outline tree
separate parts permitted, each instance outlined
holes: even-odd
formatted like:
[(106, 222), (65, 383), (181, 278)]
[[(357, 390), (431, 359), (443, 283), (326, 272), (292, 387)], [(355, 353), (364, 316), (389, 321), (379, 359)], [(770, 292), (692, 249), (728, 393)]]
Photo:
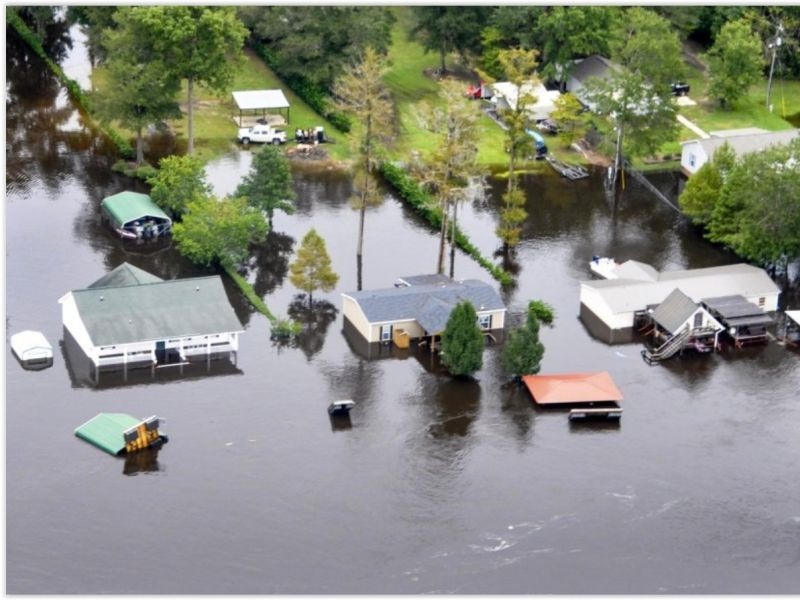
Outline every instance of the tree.
[(508, 182), (496, 232), (503, 244), (503, 251), (507, 256), (510, 250), (520, 242), (521, 225), (528, 216), (524, 208), (525, 196), (517, 187), (516, 162), (530, 153), (533, 148), (533, 139), (527, 132), (531, 125), (531, 117), (527, 107), (536, 103), (536, 98), (529, 90), (539, 82), (536, 73), (538, 52), (534, 50), (527, 50), (520, 48), (513, 48), (498, 52), (498, 59), (509, 82), (515, 87), (517, 100), (515, 105), (499, 112), (507, 126), (505, 150), (509, 155)]
[(585, 133), (586, 123), (586, 119), (584, 115), (583, 107), (577, 97), (570, 93), (563, 93), (555, 101), (555, 110), (551, 113), (550, 117), (558, 123), (560, 132), (560, 137), (564, 142), (566, 147), (570, 147), (575, 140), (580, 138)]
[[(453, 238), (456, 226), (458, 202), (463, 199), (470, 179), (478, 174), (477, 158), (480, 133), (478, 126), (480, 115), (479, 107), (465, 96), (461, 85), (454, 81), (444, 81), (441, 87), (441, 102), (433, 106), (424, 104), (420, 110), (423, 126), (430, 131), (439, 136), (436, 146), (429, 161), (425, 179), (427, 185), (432, 188), (438, 199), (441, 216), (440, 239), (437, 272), (443, 274), (446, 241), (450, 212), (453, 212), (453, 224), (450, 228), (451, 236), (451, 260), (455, 247)], [(451, 261), (451, 277), (453, 266)]]
[(250, 171), (245, 177), (235, 192), (235, 196), (247, 198), (249, 204), (267, 215), (269, 225), (272, 230), (273, 213), (276, 209), (290, 215), (295, 212), (293, 201), (295, 197), (292, 175), (288, 161), (279, 149), (273, 146), (267, 145), (254, 155)]
[(518, 381), (522, 376), (538, 373), (545, 349), (539, 338), (540, 324), (536, 313), (536, 309), (532, 308), (533, 302), (530, 302), (524, 325), (510, 332), (504, 348), (501, 359), (504, 370), (511, 375)]
[(350, 66), (334, 85), (333, 93), (340, 108), (355, 115), (363, 125), (359, 139), (360, 171), (357, 183), (359, 194), (355, 199), (354, 205), (360, 211), (357, 253), (358, 289), (361, 290), (361, 271), (366, 207), (380, 201), (373, 173), (376, 166), (376, 154), (380, 146), (391, 134), (393, 119), (393, 107), (389, 93), (382, 79), (386, 69), (384, 60), (373, 48), (367, 48), (361, 61)]
[(187, 212), (188, 206), (192, 201), (209, 196), (212, 188), (205, 182), (205, 174), (203, 162), (198, 157), (173, 155), (163, 158), (159, 164), (159, 171), (147, 182), (152, 186), (150, 196), (158, 206), (178, 217)]
[(380, 54), (385, 54), (391, 41), (391, 27), (395, 18), (388, 6), (294, 6), (239, 6), (239, 13), (244, 23), (267, 48), (275, 59), (273, 66), (285, 78), (298, 78), (329, 89), (350, 64), (360, 59), (367, 47), (372, 47)]
[(483, 351), (485, 344), (483, 335), (477, 323), (477, 314), (472, 304), (468, 301), (461, 301), (453, 308), (441, 337), (441, 360), (453, 376), (468, 376), (481, 368)]
[(177, 244), (179, 252), (195, 263), (205, 265), (219, 264), (224, 267), (235, 267), (247, 256), (249, 244), (261, 241), (266, 237), (267, 225), (262, 216), (250, 207), (244, 198), (228, 198), (221, 200), (207, 196), (200, 196), (190, 201), (182, 221), (173, 225), (173, 236)]
[(141, 165), (144, 160), (143, 128), (170, 118), (180, 118), (181, 111), (175, 99), (180, 87), (180, 80), (171, 72), (161, 56), (153, 53), (151, 43), (142, 27), (133, 19), (129, 8), (123, 7), (114, 13), (116, 27), (106, 30), (104, 49), (107, 59), (108, 83), (98, 105), (105, 121), (118, 121), (124, 126), (136, 132), (136, 164)]
[(736, 156), (728, 143), (724, 143), (721, 147), (716, 150), (711, 160), (705, 163), (695, 174), (690, 177), (678, 199), (679, 204), (684, 213), (696, 224), (702, 226), (708, 226), (721, 190), (728, 175), (735, 165)]
[(619, 8), (606, 6), (552, 6), (542, 12), (536, 23), (536, 37), (540, 42), (542, 58), (542, 74), (560, 81), (563, 92), (576, 57), (598, 54), (605, 56), (609, 55), (609, 42), (612, 38), (612, 31), (618, 19)]
[(310, 309), (312, 306), (312, 295), (315, 290), (330, 291), (337, 285), (339, 277), (332, 269), (331, 260), (327, 252), (323, 238), (312, 228), (304, 237), (297, 252), (297, 256), (294, 262), (290, 264), (290, 281), (296, 287), (308, 293)]
[(188, 136), (188, 154), (194, 153), (193, 117), (194, 85), (198, 84), (218, 93), (226, 92), (233, 81), (235, 71), (244, 59), (242, 48), (248, 32), (238, 19), (235, 7), (215, 6), (170, 5), (166, 6), (141, 6), (130, 9), (135, 18), (152, 33), (153, 51), (161, 57), (175, 75), (187, 81)]
[(612, 58), (631, 72), (642, 76), (660, 98), (670, 98), (672, 83), (683, 78), (686, 73), (682, 58), (682, 47), (677, 34), (667, 19), (652, 10), (640, 7), (631, 7), (626, 10), (624, 17), (618, 21), (612, 45)]
[(478, 54), (481, 46), (481, 31), (491, 11), (490, 7), (476, 6), (412, 6), (415, 23), (409, 32), (412, 39), (419, 39), (426, 52), (438, 52), (440, 57), (440, 74), (447, 73), (446, 57), (449, 52), (456, 51), (463, 57), (470, 53)]
[(709, 93), (720, 102), (721, 107), (728, 109), (740, 98), (748, 93), (748, 88), (760, 79), (764, 62), (760, 41), (752, 31), (750, 25), (744, 19), (725, 23), (708, 55), (710, 82)]

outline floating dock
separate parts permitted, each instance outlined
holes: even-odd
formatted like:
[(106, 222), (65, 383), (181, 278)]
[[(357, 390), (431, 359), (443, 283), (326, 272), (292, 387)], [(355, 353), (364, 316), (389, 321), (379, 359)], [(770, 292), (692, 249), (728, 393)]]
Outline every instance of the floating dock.
[(558, 160), (547, 154), (546, 159), (553, 169), (557, 171), (561, 175), (571, 180), (575, 180), (589, 177), (589, 171), (581, 166), (568, 164)]

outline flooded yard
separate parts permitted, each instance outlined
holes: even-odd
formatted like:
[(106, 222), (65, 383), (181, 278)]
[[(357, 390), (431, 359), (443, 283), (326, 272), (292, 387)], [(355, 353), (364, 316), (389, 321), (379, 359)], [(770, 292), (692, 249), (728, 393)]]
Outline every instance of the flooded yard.
[[(571, 426), (564, 411), (536, 409), (524, 391), (508, 385), (499, 363), (500, 346), (488, 346), (475, 381), (458, 381), (440, 373), (426, 355), (381, 353), (366, 359), (343, 333), (340, 294), (356, 289), (357, 213), (347, 205), (352, 185), (346, 173), (296, 166), (297, 214), (277, 214), (269, 240), (255, 251), (248, 276), (273, 312), (303, 317), (309, 325), (295, 348), (272, 344), (267, 321), (226, 281), (229, 298), (245, 328), (236, 362), (161, 374), (108, 375), (96, 386), (82, 377), (64, 336), (58, 299), (70, 290), (84, 287), (124, 261), (166, 279), (208, 274), (181, 258), (170, 245), (142, 246), (120, 240), (100, 223), (99, 204), (104, 197), (125, 189), (146, 190), (109, 170), (114, 159), (101, 142), (84, 129), (57, 82), (9, 36), (7, 44), (6, 179), (6, 337), (25, 328), (42, 331), (55, 348), (55, 366), (40, 372), (24, 371), (6, 347), (6, 587), (8, 593), (519, 593), (796, 593), (800, 588), (800, 489), (795, 482), (800, 445), (800, 354), (773, 343), (709, 355), (690, 354), (650, 368), (639, 356), (641, 344), (608, 345), (593, 338), (579, 320), (579, 282), (590, 277), (588, 262), (594, 254), (641, 260), (659, 269), (696, 268), (738, 262), (735, 257), (707, 243), (672, 210), (633, 183), (615, 207), (603, 194), (601, 173), (573, 183), (549, 173), (525, 178), (528, 218), (517, 258), (516, 285), (501, 291), (512, 326), (519, 323), (531, 298), (554, 305), (558, 318), (540, 334), (546, 347), (542, 373), (608, 370), (624, 395), (624, 416), (618, 426)], [(398, 277), (434, 270), (438, 236), (388, 191), (383, 205), (367, 213), (363, 275), (365, 289), (391, 286)], [(72, 430), (101, 411), (160, 416), (171, 441), (159, 450), (126, 460), (113, 458), (75, 437)], [(301, 238), (313, 226), (325, 240), (340, 282), (334, 292), (319, 295), (328, 309), (310, 316), (294, 304), (298, 291), (287, 280), (288, 263)], [(491, 180), (486, 198), (463, 206), (458, 221), (486, 256), (496, 251), (495, 227), (503, 182)], [(208, 178), (219, 195), (231, 192), (250, 165), (248, 151), (236, 149), (207, 168)], [(337, 427), (325, 412), (329, 401), (355, 398), (350, 427)], [(473, 260), (458, 252), (455, 277), (493, 281)], [(797, 279), (782, 294), (782, 306), (800, 308)]]

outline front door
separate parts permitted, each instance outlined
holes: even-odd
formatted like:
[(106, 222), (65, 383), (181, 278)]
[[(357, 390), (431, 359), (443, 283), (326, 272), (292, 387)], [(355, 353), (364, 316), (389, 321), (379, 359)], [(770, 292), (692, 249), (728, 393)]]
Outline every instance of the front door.
[(165, 341), (157, 341), (155, 350), (156, 360), (158, 364), (163, 364), (166, 360), (166, 356)]

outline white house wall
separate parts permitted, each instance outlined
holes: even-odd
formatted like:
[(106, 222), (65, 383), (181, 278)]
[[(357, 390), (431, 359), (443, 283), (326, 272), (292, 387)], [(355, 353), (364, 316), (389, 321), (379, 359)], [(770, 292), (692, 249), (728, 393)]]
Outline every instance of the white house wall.
[(597, 290), (582, 284), (581, 286), (580, 301), (585, 306), (610, 329), (614, 330), (619, 329), (624, 329), (633, 327), (634, 315), (634, 311), (618, 313), (614, 313)]
[(62, 320), (63, 326), (67, 329), (86, 355), (94, 360), (96, 355), (94, 346), (81, 318), (72, 293), (68, 293), (58, 301), (62, 304)]
[(682, 146), (681, 157), (681, 168), (687, 175), (691, 175), (697, 172), (708, 160), (707, 154), (698, 141), (684, 143)]
[(348, 296), (342, 295), (343, 303), (342, 309), (343, 314), (356, 329), (362, 337), (369, 341), (373, 341), (371, 338), (371, 327), (362, 310), (355, 300)]

